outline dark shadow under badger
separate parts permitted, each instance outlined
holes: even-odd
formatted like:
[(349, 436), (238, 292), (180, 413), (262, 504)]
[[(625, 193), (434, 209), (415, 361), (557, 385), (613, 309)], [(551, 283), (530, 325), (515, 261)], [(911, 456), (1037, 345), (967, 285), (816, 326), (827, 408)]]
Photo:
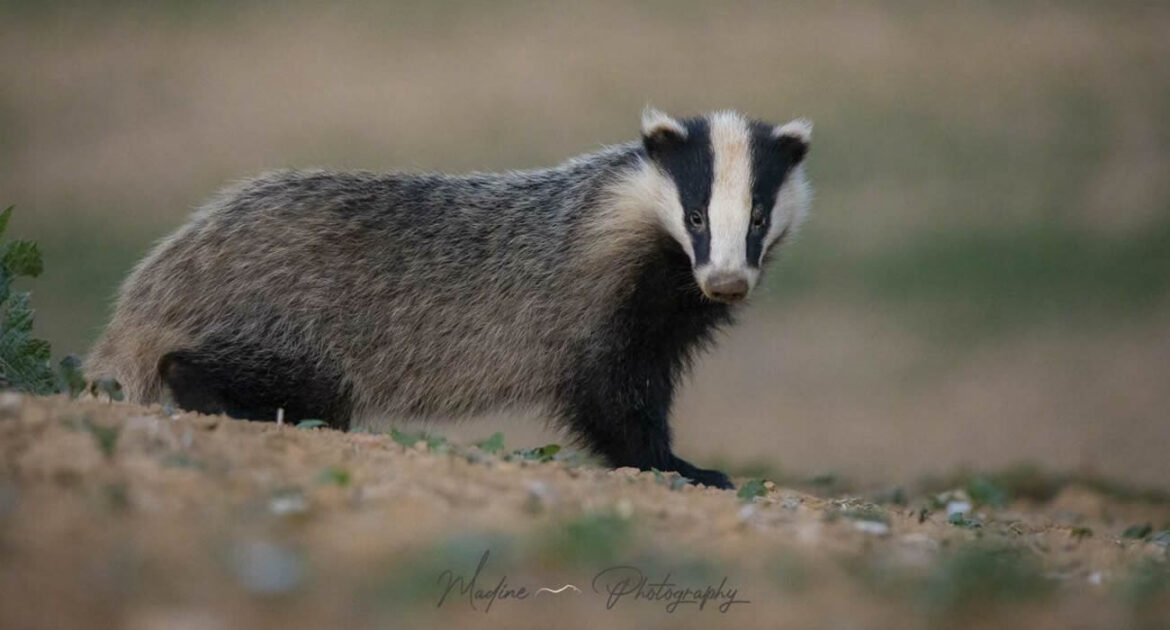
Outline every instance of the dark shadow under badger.
[(678, 472), (698, 483), (730, 488), (726, 474), (698, 468), (673, 455), (668, 421), (674, 390), (695, 355), (756, 284), (771, 249), (795, 229), (807, 211), (810, 194), (801, 166), (812, 126), (800, 119), (779, 127), (748, 120), (730, 111), (679, 120), (649, 109), (643, 115), (642, 140), (579, 157), (551, 169), (465, 176), (288, 171), (268, 174), (221, 193), (140, 262), (122, 287), (113, 320), (86, 363), (90, 378), (117, 378), (132, 402), (170, 400), (185, 409), (255, 420), (321, 418), (334, 427), (372, 426), (397, 417), (454, 417), (513, 407), (539, 407), (612, 465)]

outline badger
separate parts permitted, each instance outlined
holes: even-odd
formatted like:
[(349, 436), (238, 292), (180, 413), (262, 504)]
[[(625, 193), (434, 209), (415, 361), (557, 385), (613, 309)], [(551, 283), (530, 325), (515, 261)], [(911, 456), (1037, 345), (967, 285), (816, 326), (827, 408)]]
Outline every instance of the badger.
[(674, 391), (698, 351), (708, 346), (757, 284), (770, 257), (807, 215), (811, 193), (803, 168), (812, 128), (804, 118), (775, 126), (728, 111), (680, 119), (649, 107), (641, 115), (641, 140), (607, 148), (540, 170), (460, 175), (280, 170), (220, 192), (139, 262), (120, 289), (112, 320), (86, 360), (88, 377), (116, 379), (132, 403), (165, 402), (187, 410), (254, 420), (322, 419), (334, 428), (376, 427), (389, 418), (458, 418), (513, 408), (538, 409), (611, 466), (673, 471), (699, 485), (733, 488), (723, 472), (699, 468), (673, 454), (669, 417)]

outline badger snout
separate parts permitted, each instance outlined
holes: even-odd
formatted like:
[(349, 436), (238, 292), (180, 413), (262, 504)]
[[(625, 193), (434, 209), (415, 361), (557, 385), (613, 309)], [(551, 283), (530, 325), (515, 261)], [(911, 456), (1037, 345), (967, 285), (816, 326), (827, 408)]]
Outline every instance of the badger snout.
[(717, 271), (708, 276), (701, 286), (704, 293), (710, 298), (717, 301), (728, 303), (738, 302), (748, 295), (750, 288), (749, 281), (745, 274), (732, 271)]

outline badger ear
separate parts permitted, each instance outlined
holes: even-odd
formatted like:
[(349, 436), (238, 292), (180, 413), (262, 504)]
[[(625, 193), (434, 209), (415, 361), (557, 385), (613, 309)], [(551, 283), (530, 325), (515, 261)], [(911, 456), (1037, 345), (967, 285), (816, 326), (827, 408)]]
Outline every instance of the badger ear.
[(677, 143), (686, 140), (688, 133), (685, 127), (678, 121), (663, 112), (648, 105), (642, 112), (641, 129), (644, 146), (652, 155), (656, 150), (673, 143)]
[(794, 164), (801, 162), (807, 153), (810, 145), (813, 124), (809, 119), (799, 118), (773, 128), (773, 136), (780, 145), (782, 151), (787, 154)]

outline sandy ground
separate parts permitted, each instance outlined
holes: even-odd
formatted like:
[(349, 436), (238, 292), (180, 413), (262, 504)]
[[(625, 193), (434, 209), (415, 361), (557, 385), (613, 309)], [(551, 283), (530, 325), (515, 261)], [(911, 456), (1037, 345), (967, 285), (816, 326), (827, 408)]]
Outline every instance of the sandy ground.
[(599, 468), (566, 449), (548, 463), (438, 441), (404, 446), (390, 436), (245, 422), (93, 400), (77, 402), (2, 394), (0, 398), (0, 628), (464, 627), (729, 627), (834, 628), (1029, 627), (1033, 628), (1164, 627), (1170, 617), (1170, 574), (1166, 565), (1170, 505), (1156, 496), (1136, 499), (1069, 482), (1037, 493), (971, 482), (949, 495), (908, 483), (900, 493), (879, 489), (816, 495), (768, 482), (754, 499), (678, 483), (669, 476)]

